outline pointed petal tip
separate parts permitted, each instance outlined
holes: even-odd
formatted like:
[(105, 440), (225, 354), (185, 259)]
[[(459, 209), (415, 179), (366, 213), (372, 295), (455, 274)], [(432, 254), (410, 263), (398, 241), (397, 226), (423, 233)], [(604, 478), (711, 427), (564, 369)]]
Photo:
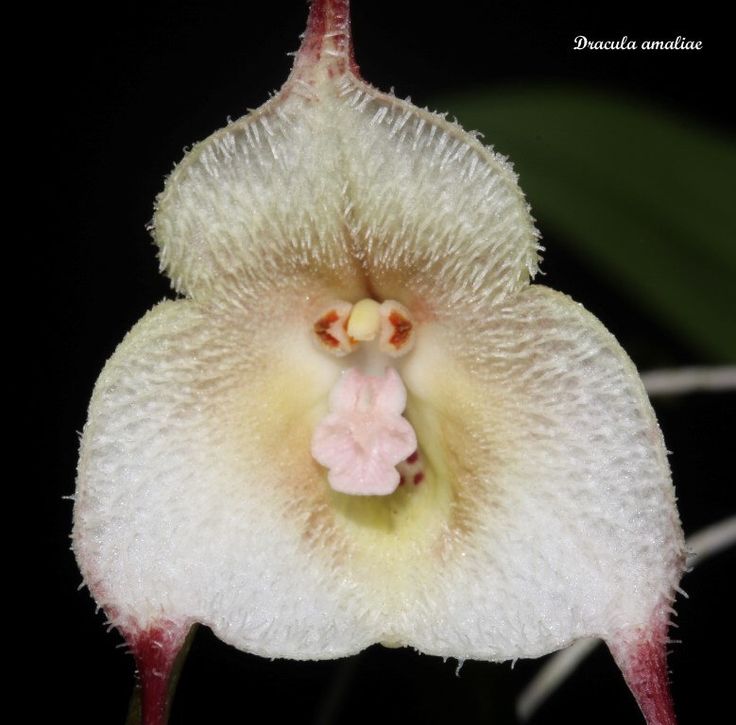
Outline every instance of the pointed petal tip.
[(666, 618), (657, 618), (651, 627), (631, 633), (623, 634), (620, 639), (607, 642), (610, 650), (641, 710), (648, 725), (678, 725), (669, 686), (666, 651), (668, 622)]
[(165, 725), (168, 717), (169, 696), (172, 673), (178, 655), (182, 648), (191, 625), (176, 623), (169, 621), (162, 621), (140, 630), (126, 629), (122, 632), (129, 645), (136, 662), (141, 693), (141, 703), (142, 725)]
[(351, 36), (350, 7), (350, 0), (311, 0), (306, 30), (300, 47), (297, 53), (291, 78), (306, 80), (313, 79), (320, 71), (325, 72), (330, 78), (343, 75), (348, 71), (359, 77), (359, 70), (355, 60)]

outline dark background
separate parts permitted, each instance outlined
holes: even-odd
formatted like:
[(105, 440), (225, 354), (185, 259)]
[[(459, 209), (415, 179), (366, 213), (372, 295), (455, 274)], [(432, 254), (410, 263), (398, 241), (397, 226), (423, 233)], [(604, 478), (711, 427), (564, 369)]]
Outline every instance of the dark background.
[[(145, 227), (166, 174), (188, 146), (266, 99), (285, 80), (306, 16), (305, 2), (239, 3), (169, 2), (98, 5), (85, 10), (64, 6), (27, 17), (6, 32), (18, 33), (24, 50), (9, 71), (23, 70), (23, 105), (38, 142), (21, 149), (25, 160), (19, 184), (24, 191), (24, 230), (39, 310), (28, 326), (35, 351), (31, 368), (40, 398), (25, 406), (31, 424), (48, 432), (48, 441), (31, 455), (33, 507), (41, 506), (42, 522), (33, 534), (40, 553), (31, 575), (41, 592), (32, 597), (38, 642), (23, 646), (34, 654), (38, 695), (29, 705), (41, 722), (122, 723), (133, 679), (133, 660), (118, 648), (119, 635), (107, 632), (86, 591), (76, 591), (81, 580), (68, 547), (72, 505), (60, 497), (73, 493), (77, 443), (95, 377), (127, 330), (156, 302), (170, 294)], [(679, 11), (667, 4), (599, 4), (587, 10), (533, 5), (405, 2), (353, 0), (354, 39), (358, 62), (367, 81), (423, 104), (459, 89), (564, 81), (617, 92), (727, 133), (734, 132), (728, 110), (731, 42), (715, 7), (703, 2)], [(186, 666), (171, 723), (258, 723), (262, 715), (308, 723), (512, 722), (513, 700), (540, 662), (495, 665), (467, 662), (457, 678), (454, 662), (376, 647), (347, 662), (271, 662), (234, 651), (201, 629)], [(681, 644), (672, 646), (673, 688), (682, 723), (716, 723), (732, 707), (734, 551), (707, 562), (683, 581), (691, 599), (678, 602)], [(732, 456), (734, 396), (695, 395), (655, 403), (669, 448), (685, 530), (688, 534), (735, 511)], [(586, 265), (545, 233), (544, 283), (569, 293), (596, 314), (613, 331), (641, 369), (710, 362), (672, 329), (663, 329), (600, 269)], [(636, 708), (606, 651), (600, 649), (535, 717), (537, 723), (638, 723)], [(580, 33), (596, 38), (675, 38), (678, 34), (705, 41), (702, 52), (620, 53), (573, 52), (572, 39)]]

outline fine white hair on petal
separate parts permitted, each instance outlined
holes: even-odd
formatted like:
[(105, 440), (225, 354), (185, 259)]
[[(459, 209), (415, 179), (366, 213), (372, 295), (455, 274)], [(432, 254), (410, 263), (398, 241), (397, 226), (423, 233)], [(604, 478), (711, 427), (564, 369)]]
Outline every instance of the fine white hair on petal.
[[(424, 652), (495, 660), (539, 656), (585, 636), (611, 636), (630, 627), (644, 626), (671, 602), (684, 565), (685, 554), (665, 450), (653, 411), (631, 361), (613, 338), (594, 317), (565, 296), (535, 284), (518, 294), (511, 305), (484, 319), (464, 319), (465, 324), (438, 325), (425, 331), (402, 371), (409, 395), (409, 417), (422, 442), (422, 428), (435, 426), (445, 459), (456, 462), (450, 472), (454, 497), (453, 522), (441, 553), (446, 564), (416, 569), (414, 616), (405, 621), (409, 641)], [(411, 417), (412, 400), (421, 399), (424, 424)]]
[(370, 290), (378, 298), (424, 296), (431, 290), (433, 305), (440, 311), (449, 305), (497, 302), (524, 286), (535, 273), (539, 246), (528, 208), (510, 165), (452, 122), (377, 91), (348, 73), (337, 83), (325, 85), (308, 100), (293, 91), (294, 80), (262, 108), (220, 130), (194, 148), (174, 170), (157, 202), (154, 226), (162, 266), (180, 291), (201, 300), (217, 296), (228, 300), (249, 294), (277, 276), (311, 276), (351, 280), (357, 294), (366, 292), (360, 287), (367, 274), (375, 288)]
[[(525, 722), (536, 712), (553, 693), (575, 670), (582, 661), (602, 642), (598, 639), (583, 639), (577, 641), (568, 648), (557, 653), (547, 661), (525, 688), (517, 699), (516, 712), (520, 720)], [(692, 565), (699, 565), (724, 549), (736, 545), (736, 517), (731, 517), (696, 532), (688, 537), (685, 543), (687, 550), (693, 552)], [(686, 597), (686, 593), (677, 587), (677, 592)]]
[(320, 658), (350, 654), (376, 641), (407, 645), (442, 656), (499, 660), (543, 654), (584, 636), (604, 636), (648, 622), (656, 608), (668, 605), (682, 569), (684, 554), (664, 448), (648, 400), (628, 358), (599, 323), (567, 297), (533, 285), (489, 319), (465, 319), (465, 328), (437, 323), (426, 326), (400, 371), (409, 393), (407, 411), (426, 460), (426, 482), (388, 497), (363, 501), (331, 491), (309, 451), (310, 435), (326, 408), (327, 393), (339, 375), (338, 360), (320, 354), (293, 322), (278, 330), (263, 316), (186, 301), (164, 303), (146, 316), (122, 343), (98, 380), (82, 442), (75, 514), (74, 549), (90, 590), (120, 628), (148, 625), (162, 617), (207, 623), (224, 641), (265, 656)]
[[(413, 294), (425, 300), (438, 316), (451, 306), (496, 304), (525, 285), (536, 271), (538, 249), (537, 237), (525, 200), (510, 166), (458, 126), (400, 100), (365, 89), (360, 112), (343, 109), (342, 127), (349, 130), (351, 145), (345, 159), (354, 205), (351, 217), (353, 237), (360, 242), (355, 248), (381, 297), (404, 298)], [(364, 117), (370, 117), (375, 123), (365, 129)]]
[[(259, 329), (237, 309), (225, 315), (189, 301), (163, 302), (137, 323), (108, 363), (95, 388), (81, 447), (74, 531), (74, 550), (88, 586), (115, 626), (128, 633), (144, 629), (162, 620), (204, 622), (224, 640), (263, 656), (334, 657), (349, 654), (369, 645), (377, 636), (370, 609), (355, 594), (349, 571), (334, 576), (334, 559), (340, 555), (339, 541), (331, 548), (321, 541), (322, 478), (309, 456), (309, 410), (339, 375), (334, 363), (294, 337), (285, 355), (278, 355), (280, 336), (266, 325)], [(300, 357), (300, 371), (280, 374), (292, 354)]]

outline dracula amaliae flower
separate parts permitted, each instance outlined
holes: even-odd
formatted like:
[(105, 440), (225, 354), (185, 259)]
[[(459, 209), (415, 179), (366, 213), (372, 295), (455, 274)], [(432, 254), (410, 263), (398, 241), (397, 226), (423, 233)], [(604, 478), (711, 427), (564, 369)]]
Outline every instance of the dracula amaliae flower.
[(587, 636), (604, 638), (650, 725), (674, 724), (664, 652), (673, 597), (684, 566), (684, 547), (663, 440), (635, 366), (604, 326), (570, 298), (531, 281), (538, 269), (538, 235), (511, 165), (453, 122), (372, 88), (361, 79), (351, 49), (347, 0), (314, 0), (302, 46), (284, 88), (267, 103), (195, 146), (171, 174), (158, 200), (153, 227), (163, 269), (183, 298), (156, 305), (126, 336), (97, 381), (82, 439), (72, 542), (86, 585), (137, 657), (146, 725), (161, 724), (170, 665), (194, 622), (205, 623), (223, 641), (257, 655), (301, 659), (338, 658), (380, 642), (445, 657), (499, 661), (541, 656)]

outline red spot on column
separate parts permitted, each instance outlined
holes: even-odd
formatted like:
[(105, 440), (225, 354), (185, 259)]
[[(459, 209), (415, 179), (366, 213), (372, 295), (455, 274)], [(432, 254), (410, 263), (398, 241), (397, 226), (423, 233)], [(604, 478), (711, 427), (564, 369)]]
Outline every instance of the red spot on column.
[(420, 473), (415, 474), (413, 481), (414, 485), (417, 485), (421, 483), (424, 479), (424, 473), (422, 472), (418, 472)]
[(396, 310), (390, 313), (388, 318), (394, 330), (389, 340), (390, 344), (397, 348), (402, 347), (406, 342), (413, 327), (412, 323)]
[(323, 315), (314, 325), (314, 332), (321, 341), (328, 346), (335, 348), (339, 346), (339, 342), (329, 331), (330, 327), (340, 318), (336, 310), (331, 310)]
[(415, 463), (418, 459), (418, 451), (415, 451), (406, 459), (407, 463), (411, 464)]
[(398, 485), (400, 486), (405, 484), (405, 479), (403, 475), (401, 475), (399, 480), (399, 484)]

